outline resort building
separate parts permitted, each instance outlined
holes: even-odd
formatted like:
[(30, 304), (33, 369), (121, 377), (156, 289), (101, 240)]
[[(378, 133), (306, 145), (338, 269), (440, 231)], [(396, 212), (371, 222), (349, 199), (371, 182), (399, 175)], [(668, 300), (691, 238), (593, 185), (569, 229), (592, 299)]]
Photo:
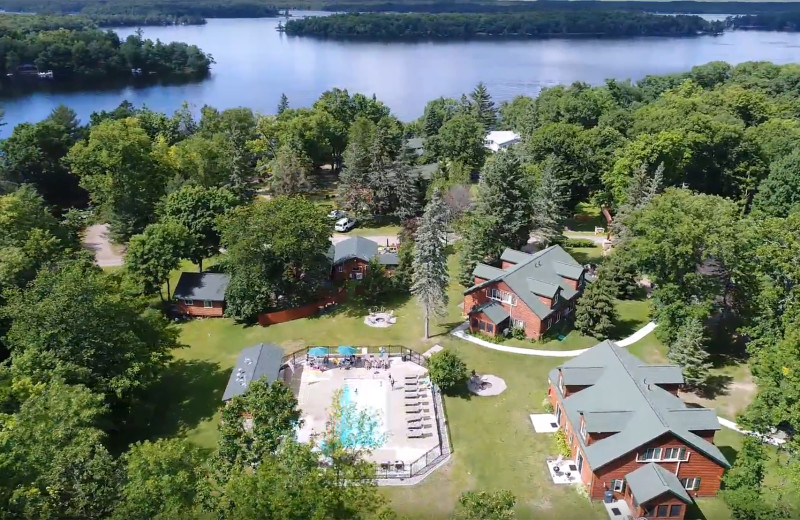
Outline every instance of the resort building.
[(557, 244), (533, 254), (507, 249), (502, 253), (500, 268), (479, 263), (473, 271), (474, 285), (465, 291), (463, 308), (469, 319), (469, 329), (474, 332), (479, 331), (495, 337), (507, 329), (516, 328), (524, 329), (526, 337), (538, 339), (560, 321), (569, 317), (585, 284), (585, 269)]
[(332, 270), (331, 277), (334, 281), (361, 280), (366, 272), (370, 261), (375, 258), (390, 272), (394, 271), (399, 263), (399, 259), (396, 249), (388, 246), (384, 248), (374, 241), (360, 236), (353, 236), (331, 246), (329, 253), (332, 263)]
[(223, 395), (222, 400), (226, 402), (238, 395), (245, 393), (250, 382), (264, 378), (269, 385), (278, 380), (282, 380), (282, 372), (284, 352), (282, 348), (273, 344), (261, 344), (246, 348), (240, 352)]
[(484, 142), (484, 146), (493, 152), (497, 152), (506, 149), (512, 145), (521, 141), (520, 135), (512, 131), (492, 131), (487, 134)]
[(719, 489), (722, 476), (729, 463), (713, 442), (720, 425), (714, 411), (706, 408), (688, 408), (676, 394), (684, 381), (680, 367), (673, 365), (656, 365), (646, 364), (612, 342), (606, 340), (549, 372), (548, 394), (559, 426), (565, 433), (577, 472), (593, 500), (618, 501), (619, 509), (627, 509), (634, 518), (660, 519), (665, 518), (681, 520), (694, 498), (714, 496)]
[(231, 277), (226, 274), (205, 272), (201, 273), (183, 272), (172, 296), (178, 300), (178, 312), (186, 316), (205, 317), (220, 317), (224, 315), (225, 301), (225, 294)]

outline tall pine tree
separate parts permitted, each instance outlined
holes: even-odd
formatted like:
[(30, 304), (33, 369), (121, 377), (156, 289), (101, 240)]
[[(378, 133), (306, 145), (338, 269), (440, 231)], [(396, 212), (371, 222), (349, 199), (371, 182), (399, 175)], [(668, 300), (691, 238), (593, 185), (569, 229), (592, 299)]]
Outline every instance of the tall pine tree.
[(532, 230), (545, 247), (555, 242), (561, 237), (565, 220), (567, 216), (566, 205), (569, 198), (569, 191), (566, 183), (555, 175), (553, 161), (549, 160), (544, 165), (539, 184), (534, 193), (532, 204), (533, 208), (532, 214), (533, 220)]
[(519, 158), (512, 151), (497, 154), (486, 165), (483, 171), (481, 184), (475, 209), (467, 220), (463, 230), (463, 239), (460, 246), (460, 282), (467, 286), (472, 284), (472, 272), (477, 262), (491, 262), (497, 260), (505, 247), (518, 248), (528, 243), (531, 226), (531, 192), (530, 183), (521, 166)]
[(485, 85), (483, 82), (479, 82), (470, 95), (473, 110), (483, 125), (486, 131), (494, 128), (497, 118), (497, 110)]
[(575, 316), (575, 326), (582, 334), (602, 339), (608, 338), (614, 326), (617, 316), (613, 300), (613, 289), (604, 279), (599, 279), (588, 285), (583, 294), (577, 302)]
[(430, 337), (429, 330), (429, 320), (431, 315), (444, 316), (448, 302), (447, 288), (449, 281), (445, 248), (446, 224), (447, 207), (438, 189), (427, 206), (416, 235), (413, 265), (413, 281), (410, 292), (417, 297), (424, 310), (425, 328), (425, 338)]
[(280, 99), (277, 109), (277, 115), (281, 115), (284, 112), (289, 108), (289, 103), (288, 98), (285, 93), (282, 93)]
[(703, 323), (697, 318), (690, 318), (680, 329), (675, 339), (670, 346), (668, 357), (670, 361), (682, 367), (685, 384), (691, 387), (697, 388), (701, 387), (707, 383), (710, 375), (710, 369), (712, 365), (709, 361), (709, 355), (705, 348), (705, 333)]
[(290, 142), (280, 147), (276, 156), (272, 163), (272, 176), (270, 180), (270, 186), (273, 192), (278, 195), (292, 195), (306, 192), (310, 190), (311, 184), (309, 177), (313, 167), (311, 160), (304, 151), (300, 143)]

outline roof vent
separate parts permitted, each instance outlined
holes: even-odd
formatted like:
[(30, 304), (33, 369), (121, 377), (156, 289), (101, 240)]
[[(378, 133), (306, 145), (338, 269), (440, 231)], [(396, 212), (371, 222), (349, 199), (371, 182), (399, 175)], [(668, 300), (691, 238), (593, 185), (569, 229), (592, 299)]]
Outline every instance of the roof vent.
[(245, 358), (244, 362), (248, 365), (252, 364), (252, 362), (251, 358)]

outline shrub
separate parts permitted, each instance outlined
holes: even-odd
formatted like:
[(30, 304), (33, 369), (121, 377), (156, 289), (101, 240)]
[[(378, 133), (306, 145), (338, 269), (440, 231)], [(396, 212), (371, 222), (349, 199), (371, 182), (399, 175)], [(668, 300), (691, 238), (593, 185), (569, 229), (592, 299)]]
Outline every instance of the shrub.
[(548, 396), (545, 396), (542, 402), (542, 406), (546, 413), (553, 413), (554, 409), (552, 404)]
[(468, 376), (466, 364), (461, 359), (458, 355), (448, 350), (443, 350), (434, 354), (429, 358), (428, 363), (429, 374), (431, 382), (438, 386), (444, 393), (466, 382)]
[(525, 331), (525, 329), (520, 327), (512, 327), (511, 330), (511, 336), (515, 339), (522, 340), (526, 340), (527, 338)]
[(571, 449), (565, 433), (561, 428), (554, 435), (555, 440), (558, 453), (563, 456), (567, 458), (571, 457)]
[(597, 244), (593, 241), (589, 239), (575, 238), (570, 238), (565, 241), (565, 246), (573, 248), (594, 248)]
[(575, 486), (575, 488), (576, 492), (582, 497), (588, 500), (589, 500), (589, 492), (587, 486), (583, 483), (582, 482)]

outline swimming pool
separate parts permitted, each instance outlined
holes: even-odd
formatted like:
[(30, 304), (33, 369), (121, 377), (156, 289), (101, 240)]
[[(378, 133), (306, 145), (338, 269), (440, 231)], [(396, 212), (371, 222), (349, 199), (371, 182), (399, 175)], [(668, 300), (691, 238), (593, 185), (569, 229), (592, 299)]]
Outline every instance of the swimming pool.
[(347, 447), (372, 449), (380, 447), (385, 444), (387, 437), (387, 391), (386, 384), (383, 380), (360, 379), (345, 380), (342, 390), (340, 401), (342, 412), (339, 422), (340, 441)]

